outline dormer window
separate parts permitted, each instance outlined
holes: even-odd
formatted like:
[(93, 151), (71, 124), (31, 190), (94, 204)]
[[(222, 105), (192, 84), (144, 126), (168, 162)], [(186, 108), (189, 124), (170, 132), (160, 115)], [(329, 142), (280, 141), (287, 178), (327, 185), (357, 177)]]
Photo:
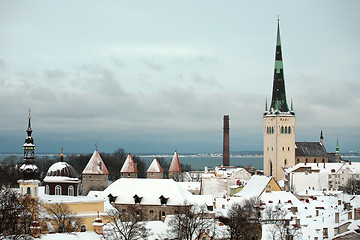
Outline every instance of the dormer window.
[(136, 194), (133, 196), (135, 204), (140, 204), (143, 197), (140, 197)]
[(169, 198), (166, 198), (162, 195), (159, 197), (161, 205), (166, 205)]
[(116, 196), (111, 195), (113, 194), (109, 194), (108, 197), (110, 203), (115, 203), (116, 198), (118, 197)]

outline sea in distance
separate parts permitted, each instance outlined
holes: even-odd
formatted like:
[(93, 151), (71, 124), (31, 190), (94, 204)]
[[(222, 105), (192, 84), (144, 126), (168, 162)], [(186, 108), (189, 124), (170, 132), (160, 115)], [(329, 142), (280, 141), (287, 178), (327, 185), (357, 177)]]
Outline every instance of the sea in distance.
[[(212, 168), (222, 165), (222, 153), (205, 153), (183, 154), (179, 153), (179, 159), (181, 164), (187, 164), (191, 166), (192, 170), (204, 170), (205, 167)], [(232, 152), (230, 155), (230, 166), (236, 166), (245, 167), (250, 164), (256, 168), (256, 169), (263, 170), (263, 156), (261, 151), (246, 151), (242, 152)], [(163, 158), (170, 163), (173, 157), (173, 153), (139, 153), (133, 155), (139, 156), (149, 166), (154, 158)], [(356, 162), (360, 162), (360, 152), (349, 152), (341, 154), (342, 158), (349, 161)], [(0, 163), (4, 159), (12, 155), (15, 155), (18, 159), (22, 158), (23, 154), (4, 154), (0, 154)], [(57, 158), (59, 154), (37, 154), (38, 157), (44, 157), (46, 156), (50, 159)]]

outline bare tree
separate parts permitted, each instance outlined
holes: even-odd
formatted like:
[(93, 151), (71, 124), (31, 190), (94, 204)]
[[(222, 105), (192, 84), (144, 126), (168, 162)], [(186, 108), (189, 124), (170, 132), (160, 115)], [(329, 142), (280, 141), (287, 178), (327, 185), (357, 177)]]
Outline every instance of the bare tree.
[(1, 187), (0, 192), (0, 239), (25, 239), (30, 238), (30, 226), (32, 222), (31, 219), (33, 219), (33, 212), (31, 212), (29, 206), (25, 205), (25, 201), (21, 203), (21, 199), (19, 194), (13, 190), (9, 188)]
[(225, 224), (229, 226), (228, 231), (229, 231), (230, 239), (251, 239), (252, 237), (256, 237), (261, 238), (261, 226), (259, 218), (259, 202), (255, 197), (250, 199), (246, 200), (244, 204), (242, 205), (238, 203), (233, 204), (229, 209), (227, 213), (227, 217), (221, 218), (221, 221)]
[(114, 228), (109, 231), (104, 232), (106, 238), (111, 239), (122, 239), (126, 240), (139, 239), (146, 239), (149, 233), (145, 227), (145, 223), (141, 221), (143, 220), (142, 211), (138, 210), (135, 206), (129, 206), (126, 210), (121, 212), (117, 209), (114, 209), (107, 212), (108, 216), (107, 218), (109, 222), (108, 224)]
[(267, 206), (264, 210), (263, 215), (264, 220), (267, 224), (271, 224), (272, 225), (268, 228), (269, 240), (284, 240), (289, 236), (295, 237), (299, 237), (302, 235), (301, 228), (295, 224), (291, 226), (289, 219), (286, 218), (288, 212), (287, 211), (285, 207), (280, 203), (276, 205)]
[(212, 220), (208, 217), (207, 210), (206, 206), (193, 205), (192, 207), (186, 208), (179, 208), (178, 213), (179, 214), (175, 214), (173, 219), (169, 223), (170, 229), (173, 236), (178, 239), (184, 239), (189, 240), (196, 239), (201, 233), (205, 232), (210, 229), (213, 229)]
[(82, 218), (77, 217), (76, 213), (72, 212), (69, 207), (65, 204), (59, 203), (55, 203), (57, 204), (52, 204), (45, 207), (50, 216), (48, 217), (56, 223), (57, 231), (58, 232), (69, 232), (78, 231), (83, 222)]
[(360, 192), (360, 181), (358, 180), (353, 176), (351, 176), (348, 180), (343, 188), (343, 190), (349, 194), (358, 195)]

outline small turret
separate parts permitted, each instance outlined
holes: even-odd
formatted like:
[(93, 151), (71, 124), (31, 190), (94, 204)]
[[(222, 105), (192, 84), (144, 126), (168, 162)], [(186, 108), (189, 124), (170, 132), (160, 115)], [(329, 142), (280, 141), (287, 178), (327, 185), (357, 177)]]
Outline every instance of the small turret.
[(321, 129), (320, 140), (320, 144), (323, 145), (323, 133)]
[(123, 178), (137, 178), (138, 176), (138, 171), (135, 163), (133, 159), (131, 154), (129, 152), (129, 154), (122, 167), (120, 171), (120, 177)]
[(181, 167), (177, 151), (175, 151), (172, 161), (169, 168), (169, 176), (170, 180), (171, 178), (175, 180), (179, 180), (180, 179), (181, 171)]

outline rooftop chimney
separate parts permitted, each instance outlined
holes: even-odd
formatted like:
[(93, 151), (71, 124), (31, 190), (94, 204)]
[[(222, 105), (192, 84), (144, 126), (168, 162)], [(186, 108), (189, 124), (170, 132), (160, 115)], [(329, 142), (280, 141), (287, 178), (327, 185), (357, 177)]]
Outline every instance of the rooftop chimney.
[(223, 166), (229, 166), (230, 164), (229, 144), (229, 115), (224, 115), (224, 124), (223, 131), (224, 129), (223, 136)]

